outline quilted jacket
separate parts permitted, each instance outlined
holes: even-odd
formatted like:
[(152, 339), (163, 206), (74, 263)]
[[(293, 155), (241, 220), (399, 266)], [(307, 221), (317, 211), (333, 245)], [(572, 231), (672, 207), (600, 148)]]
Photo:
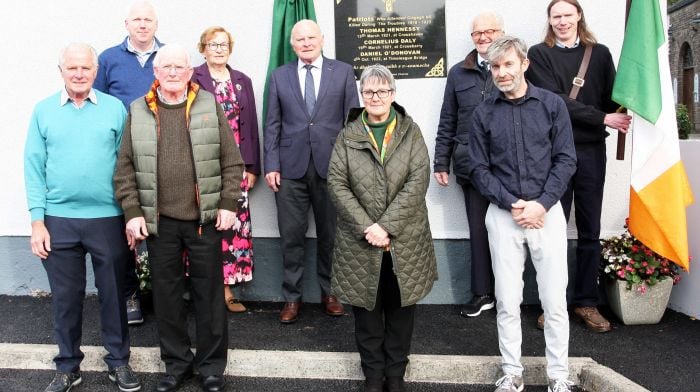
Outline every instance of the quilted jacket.
[(390, 249), (395, 273), (399, 284), (402, 307), (415, 304), (429, 293), (437, 276), (436, 262), (425, 199), (430, 177), (430, 162), (426, 145), (418, 125), (407, 115), (402, 107), (393, 102), (397, 115), (397, 124), (387, 148), (383, 165), (362, 123), (361, 114), (363, 109), (357, 108), (350, 111), (346, 125), (337, 138), (331, 158), (327, 182), (330, 194), (337, 211), (337, 224), (335, 244), (333, 255), (332, 292), (342, 302), (371, 310), (375, 307), (383, 249), (370, 245), (365, 239), (364, 229), (376, 222), (389, 233), (391, 241)]

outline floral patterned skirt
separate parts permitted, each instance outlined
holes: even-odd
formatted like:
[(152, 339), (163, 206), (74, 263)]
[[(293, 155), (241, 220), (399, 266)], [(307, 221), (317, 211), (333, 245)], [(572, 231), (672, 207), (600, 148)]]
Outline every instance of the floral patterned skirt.
[(238, 203), (238, 207), (233, 227), (229, 230), (224, 231), (222, 235), (222, 255), (224, 284), (231, 285), (252, 280), (253, 268), (253, 253), (252, 232), (248, 194), (249, 188), (246, 173), (245, 171), (241, 184), (242, 196)]

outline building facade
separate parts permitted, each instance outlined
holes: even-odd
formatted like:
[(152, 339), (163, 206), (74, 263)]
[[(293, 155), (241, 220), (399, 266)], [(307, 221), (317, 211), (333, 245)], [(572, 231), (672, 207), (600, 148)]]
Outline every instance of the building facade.
[(681, 0), (668, 7), (669, 27), (669, 34), (670, 40), (669, 45), (670, 65), (676, 102), (687, 107), (691, 120), (695, 125), (693, 133), (700, 136), (700, 99), (699, 95), (700, 63), (700, 0)]

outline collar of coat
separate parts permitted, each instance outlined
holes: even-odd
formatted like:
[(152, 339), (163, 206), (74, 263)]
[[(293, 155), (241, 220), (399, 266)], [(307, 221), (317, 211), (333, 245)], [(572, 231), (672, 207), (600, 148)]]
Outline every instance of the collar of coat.
[[(190, 110), (194, 100), (195, 99), (200, 88), (198, 84), (188, 81), (187, 84), (186, 112), (185, 112), (187, 124), (188, 129), (189, 128)], [(153, 112), (156, 117), (158, 116), (157, 95), (157, 89), (160, 85), (158, 80), (156, 79), (153, 83), (149, 91), (144, 97), (146, 103), (149, 109)]]
[(480, 71), (478, 67), (477, 60), (478, 54), (476, 50), (477, 49), (473, 49), (465, 58), (462, 63), (462, 68), (469, 70), (471, 70)]
[[(346, 124), (356, 120), (360, 117), (364, 109), (363, 107), (354, 108), (350, 109), (347, 117)], [(401, 116), (406, 116), (406, 110), (400, 105), (395, 102), (392, 102), (392, 106), (397, 113), (403, 115)]]
[(346, 133), (344, 133), (345, 140), (349, 145), (353, 145), (357, 148), (366, 148), (372, 151), (372, 152), (381, 163), (389, 158), (395, 147), (404, 137), (408, 126), (414, 122), (406, 113), (405, 109), (400, 105), (393, 101), (392, 106), (396, 112), (396, 127), (389, 143), (383, 153), (384, 158), (382, 159), (374, 148), (361, 120), (361, 116), (364, 108), (355, 108), (351, 109), (348, 115), (346, 123)]

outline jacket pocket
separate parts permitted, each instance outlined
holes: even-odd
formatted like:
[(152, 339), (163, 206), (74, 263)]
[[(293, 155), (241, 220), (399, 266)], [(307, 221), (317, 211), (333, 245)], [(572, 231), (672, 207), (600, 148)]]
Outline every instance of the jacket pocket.
[(457, 138), (453, 155), (453, 164), (454, 174), (460, 177), (465, 178), (469, 178), (468, 159), (469, 149), (469, 145), (467, 141), (461, 139), (464, 138)]

